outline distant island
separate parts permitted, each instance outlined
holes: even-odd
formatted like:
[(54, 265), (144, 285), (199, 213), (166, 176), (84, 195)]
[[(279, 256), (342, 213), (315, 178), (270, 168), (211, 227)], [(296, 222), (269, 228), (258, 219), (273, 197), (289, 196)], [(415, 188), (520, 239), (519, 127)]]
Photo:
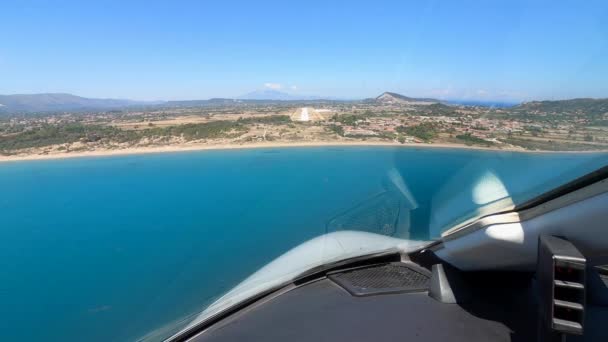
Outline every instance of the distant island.
[(431, 98), (414, 98), (391, 92), (386, 92), (375, 98), (349, 101), (314, 98), (306, 99), (264, 99), (264, 94), (252, 93), (246, 96), (251, 98), (156, 102), (144, 102), (110, 99), (91, 99), (65, 94), (0, 95), (0, 160), (9, 160), (123, 153), (134, 153), (196, 149), (310, 145), (420, 145), (526, 151), (608, 151), (608, 99), (578, 99), (555, 101), (532, 101), (509, 107), (492, 107), (476, 105), (454, 104)]

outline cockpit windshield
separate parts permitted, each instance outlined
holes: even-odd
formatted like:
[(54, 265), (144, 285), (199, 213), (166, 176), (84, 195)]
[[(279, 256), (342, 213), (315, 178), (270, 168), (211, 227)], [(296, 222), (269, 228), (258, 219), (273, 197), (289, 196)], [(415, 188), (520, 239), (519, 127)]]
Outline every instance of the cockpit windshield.
[(145, 2), (7, 1), (0, 14), (0, 104), (0, 334), (2, 340), (93, 341), (162, 340), (246, 298), (286, 282), (312, 268), (345, 259), (389, 250), (414, 251), (441, 239), (447, 231), (491, 214), (509, 211), (544, 194), (608, 165), (608, 46), (606, 42), (607, 2), (589, 1), (580, 4), (511, 2), (501, 4), (385, 1), (371, 3), (285, 2)]

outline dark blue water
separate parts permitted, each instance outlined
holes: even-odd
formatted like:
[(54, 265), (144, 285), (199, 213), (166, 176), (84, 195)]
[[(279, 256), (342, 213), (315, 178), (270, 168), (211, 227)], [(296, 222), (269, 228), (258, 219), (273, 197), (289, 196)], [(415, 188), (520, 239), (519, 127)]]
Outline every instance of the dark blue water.
[[(394, 169), (400, 174), (418, 203), (418, 208), (412, 211), (409, 238), (424, 240), (437, 237), (428, 227), (441, 212), (466, 214), (477, 206), (466, 188), (480, 174), (489, 171), (499, 179), (517, 203), (608, 163), (607, 154), (528, 154), (479, 151), (377, 147), (333, 148), (329, 147), (218, 151), (6, 163), (0, 165), (0, 331), (3, 340), (88, 341), (126, 341), (135, 339), (161, 326), (197, 312), (249, 275), (287, 250), (311, 238), (326, 233), (332, 219), (386, 190), (388, 171)], [(453, 193), (460, 198), (458, 208), (448, 211), (438, 201), (450, 197), (444, 191), (456, 184), (464, 184)]]

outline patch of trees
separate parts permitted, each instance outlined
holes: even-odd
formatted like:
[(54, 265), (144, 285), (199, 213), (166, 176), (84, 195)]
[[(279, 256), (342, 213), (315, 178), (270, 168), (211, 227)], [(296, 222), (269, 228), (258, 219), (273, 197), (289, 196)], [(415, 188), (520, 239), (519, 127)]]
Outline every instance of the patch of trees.
[(248, 125), (255, 124), (282, 125), (291, 125), (290, 116), (284, 115), (267, 116), (239, 119), (235, 121), (215, 121), (204, 123), (195, 123), (166, 127), (159, 127), (147, 124), (143, 130), (124, 130), (112, 126), (93, 124), (84, 124), (77, 122), (50, 124), (45, 124), (29, 127), (19, 127), (19, 132), (13, 132), (15, 128), (7, 130), (8, 125), (3, 125), (3, 132), (12, 134), (0, 137), (0, 152), (6, 154), (16, 150), (79, 142), (87, 143), (104, 142), (122, 143), (137, 142), (144, 138), (155, 138), (175, 136), (188, 140), (211, 139), (224, 137), (243, 133), (248, 131)]
[(529, 150), (569, 151), (582, 151), (587, 150), (602, 149), (606, 147), (601, 145), (596, 145), (581, 143), (567, 142), (552, 140), (543, 141), (539, 140), (531, 140), (515, 138), (506, 138), (502, 139), (499, 139), (503, 142), (522, 147)]
[(133, 132), (125, 131), (110, 126), (92, 125), (85, 125), (78, 123), (65, 124), (55, 125), (45, 124), (25, 130), (20, 133), (10, 136), (0, 137), (0, 150), (14, 150), (68, 143), (73, 143), (79, 141), (87, 142), (92, 141), (97, 141), (103, 138), (111, 138), (118, 141), (125, 141), (137, 138)]
[(416, 137), (425, 141), (429, 141), (435, 138), (438, 133), (438, 129), (436, 123), (425, 122), (415, 126), (399, 126), (395, 128), (395, 131), (399, 133), (406, 134), (411, 136)]
[(351, 126), (356, 126), (359, 124), (358, 121), (364, 120), (368, 117), (373, 115), (374, 114), (368, 111), (365, 113), (369, 112), (369, 114), (357, 115), (359, 114), (346, 114), (340, 115), (334, 114), (331, 119), (334, 122), (338, 122), (342, 124), (342, 125)]
[(187, 140), (209, 139), (222, 137), (227, 133), (231, 131), (237, 131), (241, 132), (246, 130), (243, 124), (233, 121), (213, 121), (213, 122), (194, 124), (188, 124), (163, 128), (159, 128), (142, 131), (145, 136), (177, 136), (182, 137)]
[(344, 136), (344, 130), (342, 126), (333, 124), (332, 125), (328, 125), (327, 128), (334, 133), (335, 133), (340, 136)]
[(103, 141), (121, 143), (136, 142), (146, 137), (152, 138), (157, 137), (178, 136), (187, 140), (208, 139), (223, 137), (231, 132), (240, 133), (247, 131), (247, 127), (242, 123), (234, 121), (215, 121), (213, 122), (166, 127), (155, 127), (143, 130), (123, 130), (112, 126), (96, 125), (88, 125), (77, 123), (59, 124), (55, 125), (45, 124), (27, 129), (19, 133), (8, 136), (0, 136), (0, 150), (4, 152), (23, 149), (78, 142), (89, 143)]
[(466, 133), (461, 135), (457, 135), (456, 138), (463, 141), (466, 145), (471, 145), (475, 144), (488, 146), (493, 145), (493, 143), (484, 139), (471, 135), (471, 133)]
[(279, 125), (283, 124), (287, 124), (291, 122), (290, 116), (286, 115), (273, 115), (269, 116), (257, 117), (243, 118), (239, 118), (236, 123), (245, 124), (255, 124), (253, 123), (262, 124)]
[(419, 113), (417, 115), (436, 116), (446, 116), (453, 117), (462, 116), (455, 108), (440, 103), (436, 103), (418, 108)]

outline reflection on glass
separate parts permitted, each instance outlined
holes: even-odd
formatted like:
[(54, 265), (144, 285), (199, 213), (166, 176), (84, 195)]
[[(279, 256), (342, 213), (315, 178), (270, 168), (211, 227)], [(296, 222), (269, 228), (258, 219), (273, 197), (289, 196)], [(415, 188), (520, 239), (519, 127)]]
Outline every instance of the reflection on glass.
[(509, 197), (509, 193), (500, 179), (495, 174), (492, 170), (486, 170), (486, 172), (481, 175), (472, 189), (472, 196), (474, 204), (485, 205)]
[(410, 216), (410, 212), (418, 207), (415, 199), (408, 188), (405, 182), (396, 169), (392, 168), (387, 174), (388, 178), (383, 184), (384, 190), (378, 194), (374, 195), (330, 219), (327, 224), (326, 231), (331, 232), (345, 230), (351, 230), (360, 231), (402, 238), (408, 238), (411, 223)]

